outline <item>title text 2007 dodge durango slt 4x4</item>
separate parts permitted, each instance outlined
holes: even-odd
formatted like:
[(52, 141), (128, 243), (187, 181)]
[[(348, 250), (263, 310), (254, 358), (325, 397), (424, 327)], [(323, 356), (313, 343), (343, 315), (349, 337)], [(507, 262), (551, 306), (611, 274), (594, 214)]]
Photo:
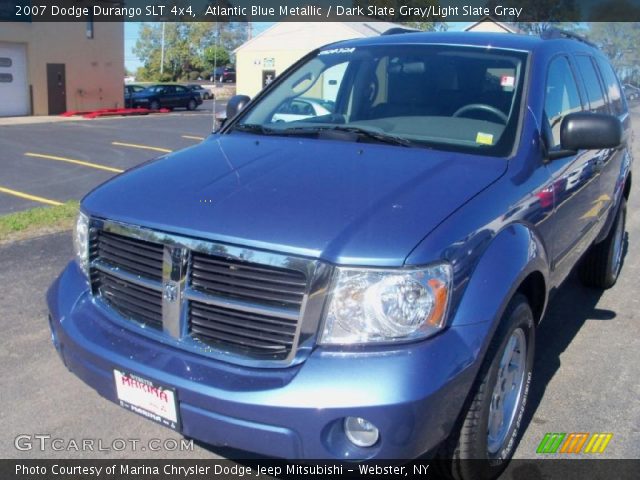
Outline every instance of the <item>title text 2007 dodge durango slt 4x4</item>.
[[(605, 57), (589, 44), (556, 31), (542, 38), (516, 35), (398, 33), (334, 44), (308, 54), (252, 100), (239, 95), (229, 102), (226, 124), (200, 145), (152, 161), (102, 185), (84, 198), (75, 233), (76, 256), (47, 293), (53, 341), (68, 368), (103, 396), (198, 440), (284, 458), (345, 459), (413, 458), (431, 451), (452, 459), (480, 458), (487, 477), (499, 472), (513, 453), (531, 379), (536, 325), (542, 319), (549, 296), (577, 264), (584, 283), (601, 288), (613, 286), (622, 265), (626, 199), (631, 185), (629, 115), (616, 75)], [(298, 110), (296, 115), (278, 115), (306, 103), (322, 103), (324, 112)], [(458, 476), (478, 478), (458, 462)]]

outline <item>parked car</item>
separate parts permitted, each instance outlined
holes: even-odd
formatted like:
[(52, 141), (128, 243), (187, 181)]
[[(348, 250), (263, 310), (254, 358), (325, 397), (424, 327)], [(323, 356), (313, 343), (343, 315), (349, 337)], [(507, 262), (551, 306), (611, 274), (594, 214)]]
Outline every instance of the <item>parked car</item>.
[[(88, 194), (82, 202), (74, 236), (76, 256), (50, 288), (47, 298), (53, 342), (67, 367), (106, 398), (195, 439), (276, 457), (343, 460), (443, 457), (461, 479), (494, 478), (506, 466), (521, 433), (533, 371), (535, 335), (551, 296), (576, 266), (584, 284), (601, 289), (613, 287), (623, 266), (626, 208), (631, 182), (630, 119), (617, 77), (603, 54), (586, 42), (552, 30), (541, 37), (480, 33), (400, 33), (340, 42), (319, 50), (276, 79), (253, 101), (238, 95), (227, 102), (227, 122), (209, 140), (118, 176)], [(280, 123), (276, 109), (285, 102), (328, 91), (336, 93), (332, 114)]]
[(225, 67), (217, 67), (212, 74), (211, 78), (212, 82), (214, 80), (220, 83), (236, 82), (236, 73), (235, 68), (227, 66)]
[(624, 84), (623, 86), (623, 90), (628, 101), (634, 101), (638, 99), (640, 99), (640, 88), (637, 87), (629, 84)]
[(188, 84), (190, 85), (185, 85), (193, 91), (199, 93), (202, 99), (205, 100), (212, 99), (213, 97), (213, 93), (208, 89), (198, 84)]
[(125, 108), (132, 108), (132, 96), (136, 93), (143, 91), (145, 88), (144, 86), (135, 84), (126, 84), (124, 87), (124, 104)]
[(150, 86), (142, 91), (133, 94), (131, 98), (132, 107), (142, 107), (157, 110), (161, 108), (185, 108), (188, 110), (194, 110), (203, 103), (200, 94), (182, 85), (164, 84)]
[(331, 112), (331, 103), (320, 99), (306, 98), (295, 98), (284, 102), (278, 109), (271, 120), (278, 122), (287, 122), (306, 119), (324, 115), (329, 115)]

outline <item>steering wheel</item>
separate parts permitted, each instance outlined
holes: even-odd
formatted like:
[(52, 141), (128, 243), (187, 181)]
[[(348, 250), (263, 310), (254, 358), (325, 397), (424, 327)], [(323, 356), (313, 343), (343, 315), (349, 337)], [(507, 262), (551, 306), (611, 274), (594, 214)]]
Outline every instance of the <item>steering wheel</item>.
[(453, 112), (453, 117), (458, 117), (465, 113), (469, 111), (478, 110), (483, 112), (490, 113), (496, 116), (505, 124), (508, 122), (508, 117), (502, 111), (497, 108), (487, 104), (481, 104), (469, 104), (460, 108), (454, 113)]

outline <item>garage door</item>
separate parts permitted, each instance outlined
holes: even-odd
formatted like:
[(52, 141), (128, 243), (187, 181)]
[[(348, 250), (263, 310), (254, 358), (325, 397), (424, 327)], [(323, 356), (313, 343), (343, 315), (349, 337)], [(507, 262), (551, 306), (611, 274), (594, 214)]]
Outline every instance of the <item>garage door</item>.
[(0, 116), (8, 116), (29, 115), (29, 99), (26, 66), (26, 45), (22, 44), (0, 42), (0, 100)]

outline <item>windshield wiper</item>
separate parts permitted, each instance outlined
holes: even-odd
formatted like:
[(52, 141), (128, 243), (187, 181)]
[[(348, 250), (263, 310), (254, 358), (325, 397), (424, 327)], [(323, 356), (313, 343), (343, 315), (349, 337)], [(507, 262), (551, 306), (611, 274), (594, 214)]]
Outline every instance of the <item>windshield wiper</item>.
[(250, 124), (244, 123), (246, 124), (237, 124), (232, 127), (231, 130), (243, 131), (244, 132), (254, 133), (266, 135), (274, 133), (273, 129), (267, 128), (260, 124)]
[(416, 146), (413, 142), (407, 139), (382, 132), (375, 131), (356, 126), (342, 125), (333, 125), (331, 126), (303, 127), (293, 127), (282, 129), (273, 129), (269, 131), (270, 134), (291, 135), (304, 135), (313, 134), (325, 131), (342, 131), (356, 134), (379, 142), (408, 147)]

